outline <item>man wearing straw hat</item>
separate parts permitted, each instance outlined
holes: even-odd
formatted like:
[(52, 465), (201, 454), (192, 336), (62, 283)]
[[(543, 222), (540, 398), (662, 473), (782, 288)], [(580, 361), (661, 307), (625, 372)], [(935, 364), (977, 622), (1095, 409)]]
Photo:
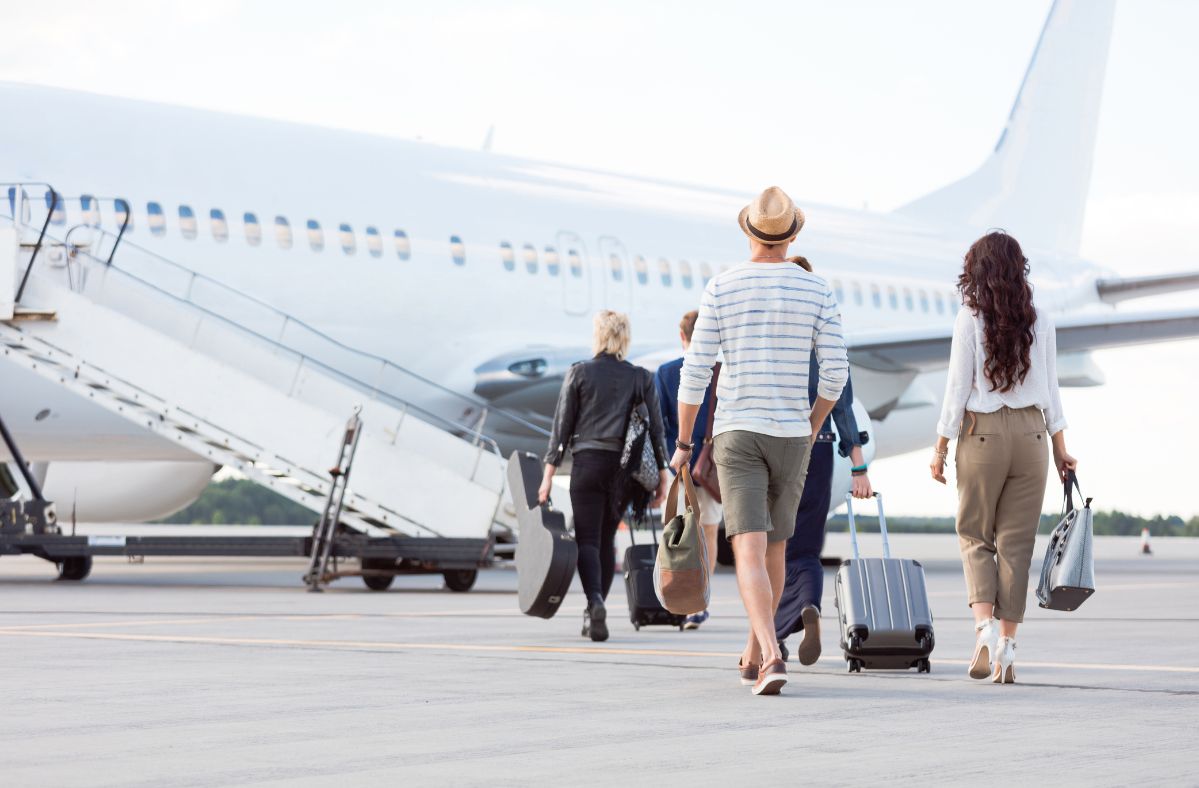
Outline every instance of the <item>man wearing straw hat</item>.
[[(749, 242), (750, 260), (714, 277), (705, 288), (691, 342), (684, 359), (679, 388), (679, 438), (671, 465), (676, 472), (690, 458), (696, 415), (709, 384), (718, 354), (723, 356), (713, 428), (713, 451), (724, 505), (726, 533), (734, 550), (738, 586), (749, 620), (749, 636), (739, 664), (742, 684), (752, 686), (753, 695), (776, 695), (788, 679), (772, 624), (785, 581), (785, 546), (793, 532), (812, 442), (848, 379), (848, 363), (837, 304), (825, 280), (785, 260), (788, 248), (803, 226), (804, 214), (781, 189), (772, 186), (741, 211), (738, 221)], [(809, 407), (808, 389), (809, 357), (814, 348), (818, 364), (817, 400)]]

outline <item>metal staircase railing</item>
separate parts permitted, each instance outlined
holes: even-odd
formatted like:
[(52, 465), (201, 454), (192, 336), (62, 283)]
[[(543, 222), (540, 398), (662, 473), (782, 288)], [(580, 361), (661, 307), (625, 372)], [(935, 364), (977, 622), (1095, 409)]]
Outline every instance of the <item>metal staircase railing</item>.
[[(37, 241), (39, 248), (45, 238), (61, 244), (67, 249), (67, 274), (71, 288), (84, 293), (86, 273), (76, 264), (81, 257), (121, 272), (145, 285), (254, 334), (259, 339), (299, 355), (370, 396), (382, 398), (434, 422), (457, 435), (479, 441), (494, 443), (483, 430), (487, 422), (507, 423), (546, 438), (550, 431), (518, 415), (447, 387), (383, 357), (352, 348), (279, 309), (129, 241), (125, 234), (132, 217), (126, 204), (124, 219), (117, 234), (89, 224), (72, 225), (60, 240), (48, 231), (53, 208), (47, 210)], [(18, 195), (29, 187), (43, 187), (46, 191), (43, 201), (26, 197), (29, 205), (61, 205), (67, 200), (45, 183), (2, 184)], [(19, 225), (30, 225), (13, 219), (23, 212), (16, 206), (10, 219)], [(36, 259), (31, 259), (23, 278), (27, 280)], [(460, 416), (451, 415), (450, 407), (457, 407)]]

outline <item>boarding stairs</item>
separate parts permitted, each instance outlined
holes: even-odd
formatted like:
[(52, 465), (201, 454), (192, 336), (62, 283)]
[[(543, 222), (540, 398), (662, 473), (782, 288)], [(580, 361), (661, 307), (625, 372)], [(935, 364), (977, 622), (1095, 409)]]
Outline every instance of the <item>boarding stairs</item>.
[[(0, 351), (7, 362), (20, 365), (213, 462), (231, 468), (317, 513), (324, 514), (333, 492), (341, 500), (340, 525), (366, 536), (397, 534), (444, 539), (489, 540), (495, 523), (505, 524), (505, 462), (495, 441), (480, 432), (495, 410), (386, 361), (345, 347), (291, 316), (133, 244), (120, 233), (79, 225), (56, 234), (39, 193), (27, 202), (46, 211), (44, 219), (20, 204), (28, 183), (3, 206), (12, 212), (0, 225)], [(361, 419), (352, 482), (338, 491), (339, 476), (330, 470), (351, 413)], [(4, 315), (4, 287), (13, 282), (9, 298), (11, 314)]]

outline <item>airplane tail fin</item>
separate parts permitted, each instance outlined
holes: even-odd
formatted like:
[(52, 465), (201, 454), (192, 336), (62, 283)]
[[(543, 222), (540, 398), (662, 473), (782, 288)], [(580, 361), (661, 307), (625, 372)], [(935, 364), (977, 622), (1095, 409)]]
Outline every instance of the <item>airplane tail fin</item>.
[(1088, 190), (1115, 0), (1054, 0), (1006, 125), (993, 152), (980, 168), (964, 178), (901, 207), (897, 212), (932, 221), (973, 226), (978, 228), (1003, 227), (1027, 245), (1072, 253), (1078, 250)]

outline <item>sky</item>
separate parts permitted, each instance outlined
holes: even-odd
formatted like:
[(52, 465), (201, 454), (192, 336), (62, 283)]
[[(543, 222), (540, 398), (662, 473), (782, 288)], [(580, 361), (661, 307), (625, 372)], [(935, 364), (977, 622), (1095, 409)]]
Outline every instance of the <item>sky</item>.
[[(5, 42), (0, 48), (0, 80), (48, 85), (478, 148), (494, 125), (493, 150), (512, 155), (754, 192), (777, 182), (798, 200), (886, 212), (978, 167), (998, 137), (1050, 4), (1047, 0), (960, 3), (955, 0), (722, 2), (373, 2), (345, 0), (335, 3), (214, 0), (186, 3), (58, 0), (49, 6), (0, 0)], [(1185, 0), (1125, 0), (1117, 7), (1082, 245), (1082, 254), (1126, 276), (1199, 268), (1199, 103), (1199, 55), (1191, 33), (1199, 28), (1199, 4)], [(1079, 459), (1083, 487), (1100, 509), (1199, 516), (1199, 498), (1190, 493), (1199, 465), (1189, 451), (1199, 440), (1193, 389), (1199, 381), (1199, 341), (1095, 353), (1109, 381), (1103, 388), (1064, 390), (1069, 448)], [(893, 514), (951, 514), (955, 492), (928, 481), (928, 452), (880, 462), (871, 471)], [(1194, 303), (1191, 295), (1135, 303), (1137, 309)], [(87, 118), (62, 118), (85, 127)]]

